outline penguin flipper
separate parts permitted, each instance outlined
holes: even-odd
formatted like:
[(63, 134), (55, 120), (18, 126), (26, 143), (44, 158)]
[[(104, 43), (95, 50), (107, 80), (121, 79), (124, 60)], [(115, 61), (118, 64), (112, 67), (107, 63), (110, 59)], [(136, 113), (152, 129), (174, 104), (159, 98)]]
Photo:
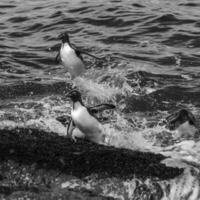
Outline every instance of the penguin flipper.
[(60, 116), (55, 119), (60, 122), (63, 126), (67, 126), (69, 120), (69, 116), (66, 115)]
[(79, 50), (81, 54), (84, 54), (89, 56), (98, 60), (102, 60), (102, 58), (100, 58), (96, 56), (95, 56), (92, 54), (85, 52), (81, 50)]
[(106, 104), (99, 104), (95, 106), (91, 107), (88, 108), (89, 112), (93, 114), (100, 113), (98, 112), (103, 112), (105, 110), (115, 109), (116, 107), (116, 106), (112, 104), (108, 104), (104, 103)]
[(75, 125), (72, 119), (73, 118), (71, 118), (68, 124), (67, 129), (67, 136), (70, 138), (72, 138), (73, 129), (75, 128)]
[(80, 51), (76, 49), (74, 49), (77, 56), (83, 61), (84, 61)]
[(55, 61), (58, 65), (61, 61), (60, 52), (58, 52), (55, 59)]
[(78, 57), (80, 57), (83, 61), (83, 58), (81, 54), (84, 54), (94, 58), (98, 60), (102, 60), (104, 58), (100, 58), (89, 53), (84, 51), (79, 48), (76, 48), (72, 43), (71, 46), (75, 51)]

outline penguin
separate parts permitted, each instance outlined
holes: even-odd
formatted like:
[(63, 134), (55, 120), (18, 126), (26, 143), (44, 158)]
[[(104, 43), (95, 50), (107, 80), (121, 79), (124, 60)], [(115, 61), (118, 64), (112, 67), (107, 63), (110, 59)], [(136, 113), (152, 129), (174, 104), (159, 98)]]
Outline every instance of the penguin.
[[(75, 140), (76, 137), (79, 137), (84, 138), (93, 142), (101, 144), (103, 143), (105, 138), (103, 126), (100, 122), (95, 116), (94, 113), (99, 112), (97, 111), (98, 109), (97, 108), (93, 109), (94, 110), (88, 108), (83, 104), (80, 92), (76, 90), (73, 90), (66, 95), (72, 100), (71, 119), (67, 129), (67, 134), (72, 137), (71, 138)], [(102, 109), (111, 109), (115, 108), (115, 106), (111, 104), (103, 104), (106, 105), (101, 107), (105, 107), (103, 108), (100, 107), (102, 106), (98, 106)]]
[(184, 122), (188, 122), (191, 125), (196, 126), (196, 120), (193, 114), (187, 110), (186, 109), (182, 109), (168, 116), (166, 119), (168, 123), (168, 126), (170, 130), (173, 130), (180, 126), (180, 125), (186, 123)]
[(57, 64), (61, 62), (64, 67), (66, 67), (67, 70), (70, 74), (72, 79), (83, 74), (85, 72), (86, 68), (82, 55), (83, 54), (85, 54), (92, 57), (96, 59), (101, 59), (89, 53), (77, 49), (71, 44), (68, 33), (66, 31), (57, 37), (62, 41), (60, 49), (57, 54), (55, 59)]
[[(115, 109), (114, 108), (116, 107), (112, 104), (100, 104), (95, 106), (87, 108), (87, 109), (89, 112), (91, 114), (101, 122), (104, 122), (108, 120), (107, 118), (102, 116), (102, 112), (105, 110)], [(74, 123), (72, 119), (71, 117), (67, 126), (67, 136), (72, 139), (72, 140), (76, 142), (78, 137), (80, 140), (80, 138), (84, 139), (85, 138), (85, 134), (78, 129)], [(62, 116), (57, 118), (58, 122), (59, 121), (65, 126), (67, 121), (65, 116)], [(98, 118), (99, 116), (101, 118)], [(98, 114), (98, 117), (97, 116)]]
[(182, 109), (172, 114), (166, 118), (167, 122), (167, 128), (169, 128), (169, 130), (176, 130), (178, 135), (177, 135), (178, 137), (199, 136), (199, 130), (198, 126), (197, 121), (192, 113), (185, 109)]

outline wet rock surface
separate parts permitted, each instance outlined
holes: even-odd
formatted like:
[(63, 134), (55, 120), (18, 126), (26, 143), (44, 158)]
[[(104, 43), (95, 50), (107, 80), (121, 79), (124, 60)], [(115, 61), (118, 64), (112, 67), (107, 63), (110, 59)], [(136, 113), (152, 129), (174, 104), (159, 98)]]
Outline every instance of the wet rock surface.
[(95, 144), (88, 141), (79, 140), (75, 143), (69, 139), (59, 136), (54, 133), (49, 133), (35, 129), (29, 129), (19, 128), (21, 129), (9, 130), (0, 130), (0, 197), (8, 199), (26, 198), (35, 199), (113, 199), (109, 197), (104, 197), (87, 190), (83, 191), (70, 190), (61, 188), (60, 185), (62, 182), (66, 181), (72, 177), (84, 178), (92, 174), (96, 174), (100, 177), (117, 177), (123, 180), (135, 177), (142, 179), (149, 178), (159, 180), (165, 180), (173, 178), (181, 174), (183, 170), (177, 168), (167, 167), (159, 162), (166, 158), (159, 154), (148, 153), (133, 151), (125, 149), (121, 149)]

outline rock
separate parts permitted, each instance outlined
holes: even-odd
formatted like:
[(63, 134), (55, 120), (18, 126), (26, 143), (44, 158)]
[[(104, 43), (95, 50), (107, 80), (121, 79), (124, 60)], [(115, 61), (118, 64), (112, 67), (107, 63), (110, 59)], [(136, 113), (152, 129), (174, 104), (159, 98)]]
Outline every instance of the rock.
[(2, 158), (14, 160), (18, 162), (32, 165), (32, 164), (36, 163), (41, 167), (45, 168), (46, 165), (48, 169), (64, 170), (66, 174), (71, 174), (78, 177), (84, 177), (89, 175), (95, 173), (112, 177), (129, 178), (134, 176), (143, 177), (157, 177), (161, 179), (165, 179), (172, 178), (183, 171), (175, 168), (169, 168), (159, 162), (166, 158), (160, 154), (155, 154), (147, 152), (132, 151), (127, 149), (123, 149), (101, 145), (83, 140), (79, 140), (75, 143), (67, 138), (59, 136), (54, 133), (49, 133), (35, 129), (30, 130), (24, 129), (19, 129), (17, 130), (0, 130), (0, 157)]
[(90, 200), (95, 199), (103, 200), (106, 199), (114, 199), (109, 197), (104, 197), (97, 194), (93, 194), (89, 191), (82, 192), (74, 190), (62, 189), (59, 185), (59, 179), (60, 177), (60, 182), (67, 181), (68, 177), (76, 177), (81, 179), (94, 174), (98, 177), (101, 178), (115, 177), (121, 180), (126, 180), (135, 177), (143, 180), (147, 178), (154, 180), (166, 180), (174, 178), (182, 173), (183, 169), (164, 166), (166, 165), (161, 163), (160, 162), (167, 157), (160, 154), (155, 154), (147, 152), (132, 151), (127, 149), (122, 149), (100, 145), (84, 140), (79, 140), (75, 143), (67, 138), (59, 136), (55, 133), (50, 133), (34, 129), (19, 128), (14, 130), (0, 130), (0, 174), (3, 174), (0, 180), (0, 198), (4, 198), (13, 199), (14, 197), (36, 199), (81, 199), (81, 198)]

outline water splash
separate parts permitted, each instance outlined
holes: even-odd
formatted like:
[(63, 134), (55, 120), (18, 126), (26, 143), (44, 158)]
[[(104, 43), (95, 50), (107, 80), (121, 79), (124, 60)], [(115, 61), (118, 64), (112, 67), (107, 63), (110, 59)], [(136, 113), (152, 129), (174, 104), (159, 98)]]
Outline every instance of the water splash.
[(82, 180), (73, 178), (61, 184), (61, 187), (70, 189), (75, 188), (79, 189), (84, 188), (88, 190), (96, 192), (105, 196), (111, 196), (117, 199), (123, 200), (138, 199), (153, 199), (168, 200), (166, 199), (175, 200), (189, 199), (192, 200), (198, 200), (200, 195), (199, 192), (199, 182), (198, 175), (200, 170), (189, 168), (184, 171), (184, 173), (177, 178), (170, 180), (166, 181), (154, 180), (147, 178), (143, 180), (134, 177), (131, 179), (123, 181), (117, 178), (104, 178), (96, 177), (96, 175), (92, 175)]
[(1, 110), (0, 114), (1, 124), (1, 129), (14, 129), (18, 127), (33, 128), (35, 128), (49, 132), (55, 132), (59, 134), (60, 135), (66, 135), (66, 127), (65, 127), (59, 122), (55, 119), (60, 115), (66, 115), (66, 113), (69, 113), (70, 108), (68, 103), (65, 100), (58, 96), (48, 96), (50, 97), (31, 99), (25, 99), (24, 101), (16, 102), (13, 101), (7, 104), (8, 105), (4, 107), (4, 110)]
[(76, 78), (74, 82), (75, 82), (76, 87), (81, 91), (82, 91), (83, 95), (88, 97), (88, 99), (94, 99), (97, 101), (105, 101), (112, 100), (116, 94), (120, 92), (121, 91), (117, 88), (113, 87), (109, 87), (109, 85), (107, 84), (99, 84), (90, 79), (86, 79), (79, 77), (77, 78)]
[(116, 113), (115, 123), (112, 123), (104, 125), (106, 136), (106, 145), (114, 146), (120, 148), (120, 147), (124, 148), (128, 148), (134, 150), (146, 151), (147, 149), (151, 149), (152, 143), (151, 143), (144, 138), (140, 128), (130, 126), (128, 122), (123, 116)]
[(88, 99), (93, 99), (97, 101), (107, 101), (111, 100), (112, 101), (116, 101), (116, 96), (123, 96), (129, 94), (133, 91), (133, 88), (128, 84), (126, 76), (127, 72), (122, 71), (124, 70), (117, 69), (113, 69), (109, 67), (108, 68), (101, 70), (91, 69), (93, 70), (88, 70), (86, 75), (84, 76), (86, 77), (78, 77), (74, 80), (74, 84), (84, 95), (88, 97)]

